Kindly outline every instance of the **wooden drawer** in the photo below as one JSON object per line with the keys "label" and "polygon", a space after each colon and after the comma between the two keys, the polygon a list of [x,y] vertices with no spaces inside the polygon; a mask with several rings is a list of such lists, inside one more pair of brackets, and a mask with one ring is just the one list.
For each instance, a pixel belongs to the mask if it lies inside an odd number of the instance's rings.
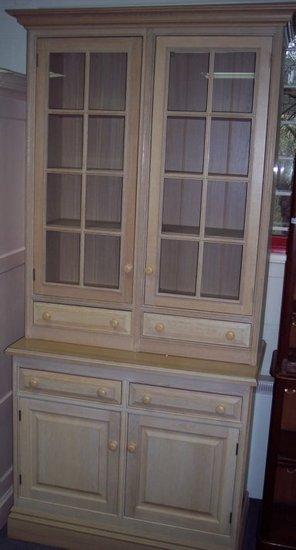
{"label": "wooden drawer", "polygon": [[151,409],[200,414],[206,416],[211,416],[233,420],[240,420],[241,416],[241,412],[242,398],[240,397],[185,390],[138,384],[130,384],[129,403],[132,406]]}
{"label": "wooden drawer", "polygon": [[131,312],[106,309],[102,309],[80,306],[76,306],[39,302],[34,302],[34,324],[43,326],[75,329],[112,334],[124,334],[129,335],[131,331]]}
{"label": "wooden drawer", "polygon": [[225,321],[164,315],[145,313],[143,321],[143,336],[203,343],[242,347],[250,347],[251,325],[246,323],[231,322]]}
{"label": "wooden drawer", "polygon": [[106,403],[121,404],[121,382],[117,381],[69,375],[50,372],[39,371],[27,369],[20,369],[19,382],[19,389],[22,391],[28,391],[37,394],[44,394],[78,398],[83,399],[100,401]]}

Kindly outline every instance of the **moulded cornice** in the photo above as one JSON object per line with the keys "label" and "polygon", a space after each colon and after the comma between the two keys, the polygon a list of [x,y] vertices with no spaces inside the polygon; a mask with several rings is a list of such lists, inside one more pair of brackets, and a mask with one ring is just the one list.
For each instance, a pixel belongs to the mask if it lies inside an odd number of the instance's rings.
{"label": "moulded cornice", "polygon": [[296,9],[296,3],[280,3],[275,4],[238,4],[204,5],[135,7],[99,8],[43,9],[19,10],[7,10],[8,14],[16,18],[18,22],[28,29],[40,27],[65,27],[106,25],[113,26],[125,25],[134,26],[184,25],[189,26],[200,23],[207,24],[223,24],[232,23],[268,25],[273,24],[284,24],[291,20]]}

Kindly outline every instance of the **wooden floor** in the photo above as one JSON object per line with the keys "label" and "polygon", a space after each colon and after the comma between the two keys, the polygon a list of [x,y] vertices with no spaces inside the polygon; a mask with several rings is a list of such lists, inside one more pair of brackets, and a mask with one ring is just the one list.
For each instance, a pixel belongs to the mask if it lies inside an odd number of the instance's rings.
{"label": "wooden floor", "polygon": [[[258,519],[260,511],[261,505],[261,501],[254,499],[250,499],[249,511],[248,514],[243,549],[241,550],[256,550],[256,534]],[[6,530],[4,527],[0,532],[0,550],[59,550],[56,548],[43,545],[37,544],[28,543],[20,541],[15,541],[7,538],[6,534]],[[84,550],[91,550],[89,549],[81,549]],[[105,550],[108,550],[107,546]]]}

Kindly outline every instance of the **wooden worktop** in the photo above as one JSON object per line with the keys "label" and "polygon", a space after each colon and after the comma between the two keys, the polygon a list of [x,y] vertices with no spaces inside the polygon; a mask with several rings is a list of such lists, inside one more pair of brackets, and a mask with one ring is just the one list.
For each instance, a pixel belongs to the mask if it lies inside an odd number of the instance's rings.
{"label": "wooden worktop", "polygon": [[30,356],[54,359],[61,359],[99,364],[100,363],[108,363],[113,366],[130,366],[136,368],[150,367],[157,370],[161,370],[166,369],[171,372],[187,372],[209,377],[227,379],[239,382],[246,382],[252,385],[257,385],[257,378],[261,365],[264,354],[265,345],[263,342],[260,360],[255,367],[250,365],[226,362],[222,362],[148,353],[119,350],[65,343],[36,339],[32,339],[22,338],[7,348],[6,352],[15,356]]}

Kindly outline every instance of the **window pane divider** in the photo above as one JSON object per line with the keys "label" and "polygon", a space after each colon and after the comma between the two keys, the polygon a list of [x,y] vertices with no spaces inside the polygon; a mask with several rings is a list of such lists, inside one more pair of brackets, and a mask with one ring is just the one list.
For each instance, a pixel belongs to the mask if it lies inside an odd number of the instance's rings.
{"label": "window pane divider", "polygon": [[114,169],[110,170],[100,169],[86,169],[86,174],[89,175],[95,175],[110,176],[114,176],[123,177],[124,175],[124,170],[118,170]]}
{"label": "window pane divider", "polygon": [[161,235],[161,239],[172,240],[177,241],[175,240],[184,241],[195,241],[199,242],[200,240],[200,236],[191,234],[175,233],[163,233],[162,231]]}
{"label": "window pane divider", "polygon": [[85,65],[85,76],[84,99],[84,112],[83,143],[82,166],[81,196],[81,226],[80,249],[80,259],[79,282],[79,287],[83,286],[84,276],[84,262],[85,240],[85,220],[86,214],[85,210],[86,206],[86,173],[87,163],[88,141],[88,113],[89,91],[89,80],[90,60],[90,56],[89,52],[86,52]]}
{"label": "window pane divider", "polygon": [[208,85],[207,104],[206,123],[205,136],[203,178],[204,178],[202,192],[200,219],[200,238],[198,254],[198,261],[195,296],[200,299],[201,291],[202,276],[203,266],[204,246],[205,224],[206,211],[207,189],[207,179],[209,166],[210,148],[211,118],[212,107],[213,85],[214,59],[214,54],[212,50],[210,53]]}
{"label": "window pane divider", "polygon": [[164,179],[170,178],[179,179],[195,179],[199,182],[203,179],[205,178],[202,173],[179,172],[171,172],[167,171],[164,175]]}
{"label": "window pane divider", "polygon": [[94,115],[92,116],[97,116],[124,117],[126,116],[126,110],[106,110],[92,109],[94,110],[89,109],[85,111],[89,116]]}
{"label": "window pane divider", "polygon": [[224,118],[231,119],[247,119],[247,120],[256,118],[252,112],[248,113],[243,112],[215,111],[174,111],[166,111],[166,117],[177,117],[200,118],[204,118],[207,116],[211,116],[215,118],[219,118],[224,119]]}
{"label": "window pane divider", "polygon": [[204,237],[204,242],[215,243],[244,245],[246,243],[245,239],[238,238],[232,237],[226,237],[220,236],[216,235],[218,236]]}
{"label": "window pane divider", "polygon": [[84,114],[84,110],[82,109],[48,109],[48,114],[51,115],[64,115],[79,116],[83,116]]}
{"label": "window pane divider", "polygon": [[73,115],[82,116],[85,114],[97,116],[122,116],[122,117],[126,116],[126,111],[124,110],[120,110],[116,111],[114,110],[84,109],[77,109],[55,108],[51,108],[53,109],[48,109],[48,114],[63,115]]}
{"label": "window pane divider", "polygon": [[70,168],[48,168],[45,170],[46,174],[69,174],[69,175],[73,174],[73,175],[77,174],[81,175],[83,172],[81,168],[74,168],[68,167]]}
{"label": "window pane divider", "polygon": [[53,225],[46,225],[44,226],[46,230],[46,231],[50,231],[62,233],[74,233],[79,234],[81,233],[81,229],[79,227],[71,226]]}
{"label": "window pane divider", "polygon": [[107,230],[103,229],[87,228],[88,229],[84,229],[83,232],[85,234],[101,235],[112,236],[121,236],[121,231],[119,230]]}
{"label": "window pane divider", "polygon": [[179,172],[173,172],[167,171],[164,176],[164,179],[189,179],[195,180],[199,183],[201,181],[220,181],[225,182],[223,181],[238,183],[248,183],[249,181],[248,176],[239,176],[224,174],[207,174],[205,177],[205,173]]}

